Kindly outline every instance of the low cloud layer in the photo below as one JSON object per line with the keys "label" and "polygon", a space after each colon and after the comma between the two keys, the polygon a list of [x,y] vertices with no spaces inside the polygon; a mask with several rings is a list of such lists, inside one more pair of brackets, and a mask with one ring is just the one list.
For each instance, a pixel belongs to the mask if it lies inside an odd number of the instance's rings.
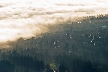
{"label": "low cloud layer", "polygon": [[44,33],[49,31],[47,27],[48,24],[56,24],[66,22],[69,18],[70,17],[74,18],[74,17],[90,15],[102,14],[106,14],[108,11],[108,1],[106,0],[17,0],[19,1],[11,0],[0,0],[0,40],[1,42],[12,41],[16,40],[21,37],[24,38],[29,38],[37,35],[41,33]]}

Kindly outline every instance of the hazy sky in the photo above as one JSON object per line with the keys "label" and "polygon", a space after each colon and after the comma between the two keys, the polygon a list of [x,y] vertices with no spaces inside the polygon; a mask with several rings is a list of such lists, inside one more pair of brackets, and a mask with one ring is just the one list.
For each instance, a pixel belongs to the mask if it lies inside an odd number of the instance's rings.
{"label": "hazy sky", "polygon": [[69,17],[80,16],[85,15],[104,14],[108,12],[108,0],[15,0],[0,0],[0,42],[4,42],[10,40],[12,41],[17,39],[21,37],[25,38],[29,38],[38,34],[42,32],[47,32],[48,30],[47,26],[44,25],[51,24],[56,24],[58,21],[63,22],[67,20],[68,20]]}

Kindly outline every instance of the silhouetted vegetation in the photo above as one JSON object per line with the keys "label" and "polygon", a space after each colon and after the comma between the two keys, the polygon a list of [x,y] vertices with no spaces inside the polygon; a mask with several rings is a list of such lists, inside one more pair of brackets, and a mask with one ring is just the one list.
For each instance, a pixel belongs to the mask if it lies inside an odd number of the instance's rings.
{"label": "silhouetted vegetation", "polygon": [[0,63],[0,72],[14,72],[14,69],[16,67],[7,60],[1,60]]}
{"label": "silhouetted vegetation", "polygon": [[59,30],[59,31],[48,33],[42,34],[37,38],[33,37],[30,39],[26,39],[26,40],[22,38],[18,39],[17,42],[10,42],[10,45],[14,48],[11,50],[5,50],[1,49],[0,52],[0,72],[55,72],[53,71],[60,72],[108,72],[108,30],[108,20],[107,22],[108,15],[102,16],[104,15],[99,15],[98,17],[92,16],[88,17],[84,17],[85,19],[81,21],[77,21],[69,23],[70,24],[63,24],[53,27],[57,27]]}

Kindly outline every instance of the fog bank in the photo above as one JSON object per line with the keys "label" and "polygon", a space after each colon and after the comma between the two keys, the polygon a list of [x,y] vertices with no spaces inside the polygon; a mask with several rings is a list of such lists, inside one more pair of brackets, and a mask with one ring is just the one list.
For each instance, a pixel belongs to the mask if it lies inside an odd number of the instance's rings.
{"label": "fog bank", "polygon": [[56,24],[65,23],[67,21],[73,21],[74,19],[74,17],[86,16],[93,15],[102,14],[106,14],[108,11],[108,1],[106,0],[17,0],[19,1],[11,0],[0,0],[0,40],[1,42],[12,41],[17,40],[17,39],[22,37],[23,38],[27,38],[34,37],[40,34],[40,33],[44,33],[50,31],[47,26],[51,24]]}

